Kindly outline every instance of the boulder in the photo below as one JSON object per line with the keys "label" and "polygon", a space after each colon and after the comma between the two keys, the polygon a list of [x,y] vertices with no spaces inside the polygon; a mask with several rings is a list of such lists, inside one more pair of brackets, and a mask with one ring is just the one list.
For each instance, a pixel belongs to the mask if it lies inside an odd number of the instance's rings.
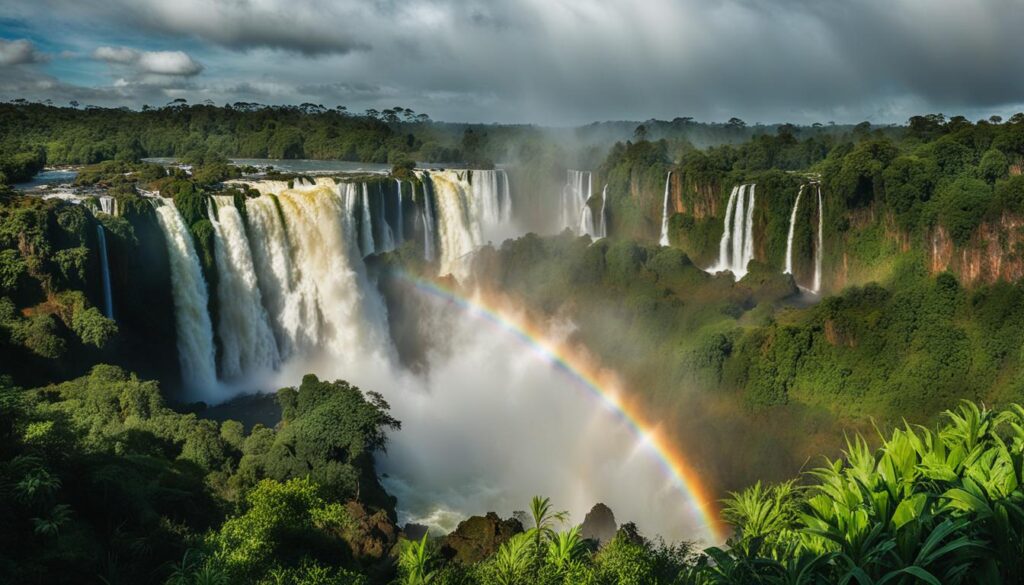
{"label": "boulder", "polygon": [[448,559],[453,559],[466,565],[478,562],[491,555],[506,541],[516,534],[523,532],[523,527],[519,520],[512,518],[503,521],[495,512],[490,512],[485,516],[473,516],[460,523],[456,529],[444,539],[441,548],[442,555]]}
{"label": "boulder", "polygon": [[614,515],[611,509],[602,503],[598,503],[587,513],[581,526],[581,535],[583,538],[595,541],[600,545],[610,542],[614,537],[618,528]]}

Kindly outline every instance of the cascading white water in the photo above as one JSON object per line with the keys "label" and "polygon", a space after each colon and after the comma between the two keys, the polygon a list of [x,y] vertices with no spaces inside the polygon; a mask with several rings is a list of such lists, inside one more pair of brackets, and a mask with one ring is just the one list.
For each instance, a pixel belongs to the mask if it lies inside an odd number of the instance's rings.
{"label": "cascading white water", "polygon": [[720,241],[719,258],[714,271],[723,270],[727,270],[730,265],[730,252],[732,229],[732,219],[735,212],[735,204],[737,196],[739,190],[739,186],[734,186],[732,190],[727,204],[723,227],[723,234]]}
{"label": "cascading white water", "polygon": [[791,212],[790,223],[788,231],[786,252],[784,274],[793,274],[793,244],[795,228],[795,224],[802,195],[806,185],[801,185],[800,187]]}
{"label": "cascading white water", "polygon": [[[639,522],[645,533],[673,538],[708,539],[699,509],[677,489],[667,489],[663,463],[651,445],[614,411],[577,390],[562,368],[555,368],[503,328],[491,330],[473,310],[464,312],[446,299],[424,297],[423,319],[445,323],[445,327],[431,327],[423,343],[441,350],[429,352],[429,377],[396,369],[391,354],[386,311],[381,296],[366,275],[359,247],[362,185],[324,180],[278,191],[276,201],[268,194],[246,202],[254,267],[261,291],[275,290],[284,300],[276,303],[268,291],[264,297],[273,323],[296,319],[297,328],[308,332],[309,342],[297,341],[294,353],[267,382],[267,388],[295,385],[308,371],[329,379],[343,378],[368,390],[379,390],[393,406],[393,414],[404,423],[401,431],[391,435],[389,452],[381,455],[380,466],[387,489],[398,497],[400,521],[411,520],[449,529],[468,515],[495,509],[504,515],[522,506],[537,489],[580,518],[593,503],[604,500],[622,517]],[[424,177],[425,194],[432,184],[436,190],[438,239],[445,259],[479,223],[464,174],[441,170]],[[571,327],[556,323],[546,332],[556,345],[566,344]],[[275,314],[294,304],[306,305],[308,313]],[[679,509],[680,514],[665,515],[664,509]],[[431,206],[423,205],[424,222]],[[535,430],[523,435],[524,424]],[[492,437],[487,441],[470,440],[482,436]],[[196,273],[200,264],[192,251]],[[189,237],[182,221],[180,232]]]}
{"label": "cascading white water", "polygon": [[663,213],[661,225],[661,231],[659,243],[662,246],[670,246],[669,235],[669,208],[670,182],[672,174],[670,170],[666,178],[663,200]]}
{"label": "cascading white water", "polygon": [[560,220],[559,231],[567,228],[580,235],[590,232],[581,229],[581,225],[592,190],[592,175],[591,171],[567,170],[567,183],[563,186],[560,209]]}
{"label": "cascading white water", "polygon": [[754,184],[734,186],[727,205],[722,238],[720,242],[718,263],[709,270],[714,272],[730,270],[738,281],[747,274],[747,266],[754,256],[753,217],[756,201]]}
{"label": "cascading white water", "polygon": [[295,293],[293,285],[294,280],[290,238],[279,208],[277,197],[272,194],[266,194],[261,197],[246,199],[246,208],[251,235],[250,246],[262,298],[271,319],[281,358],[286,359],[303,347],[308,347],[313,343],[306,334],[311,326],[315,328],[318,322],[318,315],[311,311],[304,298]]}
{"label": "cascading white water", "polygon": [[578,233],[582,235],[583,234],[589,235],[595,238],[597,234],[592,210],[588,200],[588,204],[583,206]]}
{"label": "cascading white water", "polygon": [[275,338],[272,332],[267,312],[263,306],[253,261],[242,217],[231,196],[214,196],[210,200],[209,215],[214,231],[214,252],[218,276],[219,320],[218,329],[221,342],[221,374],[226,379],[236,379],[276,368],[280,360]]}
{"label": "cascading white water", "polygon": [[813,285],[813,289],[815,293],[820,292],[821,288],[823,241],[823,202],[820,182],[816,184],[817,189],[818,211],[818,224],[817,243],[815,251],[815,269]]}
{"label": "cascading white water", "polygon": [[100,210],[104,213],[113,216],[117,215],[117,202],[115,198],[111,196],[100,196],[98,199],[100,206]]}
{"label": "cascading white water", "polygon": [[421,209],[421,219],[423,224],[424,244],[424,257],[429,262],[433,262],[436,257],[436,234],[435,203],[433,193],[432,184],[426,172],[417,172],[417,176],[420,178],[423,189],[423,203]]}
{"label": "cascading white water", "polygon": [[606,209],[607,199],[607,192],[608,186],[606,182],[602,190],[601,216],[599,220],[598,238],[607,238],[607,213]]}
{"label": "cascading white water", "polygon": [[270,316],[286,331],[294,332],[294,353],[302,355],[305,359],[328,358],[340,366],[350,367],[373,356],[389,360],[392,350],[387,337],[387,317],[383,301],[368,281],[358,242],[357,211],[366,192],[362,185],[354,183],[335,183],[328,179],[311,186],[282,190],[277,197],[288,235],[292,265],[291,291],[286,304],[294,303],[299,307],[293,311]]}
{"label": "cascading white water", "polygon": [[188,229],[173,203],[159,198],[151,199],[154,205],[157,219],[166,240],[175,311],[178,354],[184,386],[190,398],[197,400],[216,400],[222,398],[215,393],[218,388],[215,363],[212,326],[208,311],[208,293],[198,256]]}
{"label": "cascading white water", "polygon": [[105,234],[105,230],[102,224],[97,223],[97,236],[100,260],[102,282],[103,286],[104,306],[104,313],[107,318],[114,319],[112,294],[108,258],[107,246]]}
{"label": "cascading white water", "polygon": [[396,179],[396,188],[397,228],[394,233],[396,246],[401,246],[404,242],[404,230],[405,228],[403,210],[402,187],[403,182],[399,179]]}
{"label": "cascading white water", "polygon": [[362,218],[360,223],[361,243],[361,249],[364,257],[376,253],[372,222],[372,216],[370,207],[368,187],[366,183],[361,184],[361,202]]}
{"label": "cascading white water", "polygon": [[747,265],[754,256],[754,240],[753,233],[755,204],[756,200],[756,184],[749,185],[749,199],[746,213],[744,235],[743,256],[742,265],[738,267],[745,275],[747,269]]}
{"label": "cascading white water", "polygon": [[380,252],[388,252],[392,251],[396,248],[392,227],[387,223],[386,204],[383,189],[383,183],[377,182],[378,203],[377,226],[378,231],[381,235],[381,244],[377,251]]}
{"label": "cascading white water", "polygon": [[473,208],[472,197],[472,188],[466,180],[465,174],[457,171],[433,171],[429,174],[437,210],[437,231],[440,248],[440,275],[452,274],[461,281],[468,275],[470,257],[477,247],[483,243],[480,221]]}
{"label": "cascading white water", "polygon": [[470,170],[472,191],[470,201],[474,214],[478,217],[482,235],[485,241],[493,241],[502,239],[514,235],[509,231],[510,225],[512,203],[508,187],[508,181],[506,171],[501,169],[493,170]]}

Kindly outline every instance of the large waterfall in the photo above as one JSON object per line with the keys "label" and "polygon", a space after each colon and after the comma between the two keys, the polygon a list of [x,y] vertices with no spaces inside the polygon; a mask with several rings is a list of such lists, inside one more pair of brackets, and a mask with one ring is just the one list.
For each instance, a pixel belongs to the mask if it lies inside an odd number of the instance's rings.
{"label": "large waterfall", "polygon": [[[390,437],[390,448],[379,464],[389,492],[397,496],[400,518],[450,530],[461,518],[487,510],[513,510],[538,488],[581,517],[594,502],[603,501],[651,532],[673,538],[701,536],[699,510],[675,489],[665,489],[663,462],[629,424],[587,394],[575,391],[563,368],[557,368],[523,344],[523,339],[447,298],[433,297],[414,285],[401,294],[416,295],[417,318],[428,322],[419,341],[429,348],[425,376],[399,368],[392,347],[389,319],[382,296],[368,275],[361,243],[368,230],[379,253],[381,224],[389,224],[396,241],[404,231],[390,190],[395,183],[387,179],[340,183],[321,177],[313,183],[258,182],[252,185],[262,195],[245,200],[244,214],[232,197],[214,197],[211,205],[220,313],[221,370],[227,377],[233,368],[245,381],[248,371],[276,365],[274,351],[280,355],[279,369],[252,383],[252,390],[294,385],[309,371],[330,379],[340,378],[383,394],[404,426]],[[438,272],[462,278],[490,223],[510,230],[511,216],[507,178],[502,173],[419,171],[406,208],[422,221],[425,255],[435,245]],[[153,201],[168,243],[182,370],[189,388],[207,391],[194,397],[216,402],[229,397],[209,391],[232,387],[217,383],[212,330],[207,310],[206,287],[189,230],[171,202]],[[569,344],[566,328],[553,326],[546,334],[556,345]],[[517,320],[514,307],[495,307]],[[662,513],[672,507],[682,511],[682,517]],[[523,425],[534,425],[536,431],[522,435]],[[604,220],[594,222],[595,231],[605,230]],[[495,441],[472,440],[486,434]],[[374,193],[388,201],[382,208]]]}
{"label": "large waterfall", "polygon": [[817,239],[815,253],[815,269],[813,285],[813,289],[815,293],[820,292],[821,288],[822,259],[823,249],[823,218],[824,214],[822,194],[820,183],[816,183],[818,207],[818,222]]}
{"label": "large waterfall", "polygon": [[711,269],[713,272],[730,270],[738,281],[747,274],[747,266],[754,256],[753,217],[755,206],[755,184],[744,184],[733,188],[728,201],[724,223],[723,234],[720,242],[718,263]]}
{"label": "large waterfall", "polygon": [[220,398],[214,394],[217,385],[212,326],[208,311],[208,297],[207,288],[189,230],[172,202],[159,199],[152,199],[158,222],[165,237],[170,265],[170,274],[174,303],[178,351],[183,383],[190,398],[206,400]]}
{"label": "large waterfall", "polygon": [[296,292],[292,255],[291,237],[286,228],[280,203],[276,195],[268,193],[263,196],[246,200],[246,208],[249,228],[252,235],[251,246],[254,264],[263,301],[271,319],[281,359],[286,359],[298,351],[312,346],[312,339],[306,335],[310,329],[316,329],[320,318],[306,302],[305,298]]}
{"label": "large waterfall", "polygon": [[661,226],[661,230],[659,244],[662,246],[670,246],[669,235],[669,207],[671,171],[670,170],[666,178],[663,200],[663,210]]}
{"label": "large waterfall", "polygon": [[102,224],[97,223],[97,236],[100,259],[104,301],[104,313],[107,318],[114,319],[112,293],[111,286],[105,230]]}
{"label": "large waterfall", "polygon": [[242,217],[231,196],[217,196],[212,198],[209,214],[214,230],[215,257],[219,279],[217,288],[219,301],[219,319],[218,330],[221,343],[221,373],[225,379],[234,379],[276,368],[279,362],[279,355],[267,312],[263,306],[255,269]]}
{"label": "large waterfall", "polygon": [[788,232],[785,262],[784,274],[793,274],[793,244],[795,227],[800,201],[806,185],[801,185],[800,187],[791,212],[790,221]]}
{"label": "large waterfall", "polygon": [[437,234],[440,247],[440,274],[452,274],[461,280],[468,274],[470,256],[483,241],[480,218],[475,211],[471,200],[472,188],[467,181],[467,171],[437,171],[428,174],[437,208]]}

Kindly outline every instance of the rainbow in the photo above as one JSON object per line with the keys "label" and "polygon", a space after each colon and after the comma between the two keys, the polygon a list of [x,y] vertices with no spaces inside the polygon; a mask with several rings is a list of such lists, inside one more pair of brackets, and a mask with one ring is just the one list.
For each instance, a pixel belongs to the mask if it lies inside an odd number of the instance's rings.
{"label": "rainbow", "polygon": [[557,369],[561,371],[581,389],[598,400],[626,424],[640,441],[652,449],[667,476],[684,497],[694,503],[707,538],[713,544],[721,544],[729,532],[720,519],[715,499],[700,480],[700,476],[688,463],[678,448],[663,437],[654,426],[644,421],[638,409],[623,403],[599,368],[592,367],[568,348],[551,343],[543,331],[522,319],[511,318],[496,306],[480,298],[471,299],[442,284],[421,278],[400,270],[397,275],[419,291],[454,304],[468,313],[493,325],[516,338]]}

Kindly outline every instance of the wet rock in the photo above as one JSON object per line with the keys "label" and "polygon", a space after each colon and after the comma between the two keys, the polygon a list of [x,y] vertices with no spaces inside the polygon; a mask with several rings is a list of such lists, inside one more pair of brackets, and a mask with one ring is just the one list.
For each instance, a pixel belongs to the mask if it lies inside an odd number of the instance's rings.
{"label": "wet rock", "polygon": [[454,532],[445,537],[441,549],[442,555],[449,559],[453,559],[463,564],[470,564],[480,561],[494,553],[502,544],[513,536],[524,531],[523,527],[519,520],[512,518],[503,521],[495,512],[490,512],[485,516],[473,516],[460,523]]}
{"label": "wet rock", "polygon": [[586,539],[594,540],[601,545],[608,543],[614,538],[618,527],[612,510],[603,503],[598,503],[587,513],[581,526],[581,536]]}

